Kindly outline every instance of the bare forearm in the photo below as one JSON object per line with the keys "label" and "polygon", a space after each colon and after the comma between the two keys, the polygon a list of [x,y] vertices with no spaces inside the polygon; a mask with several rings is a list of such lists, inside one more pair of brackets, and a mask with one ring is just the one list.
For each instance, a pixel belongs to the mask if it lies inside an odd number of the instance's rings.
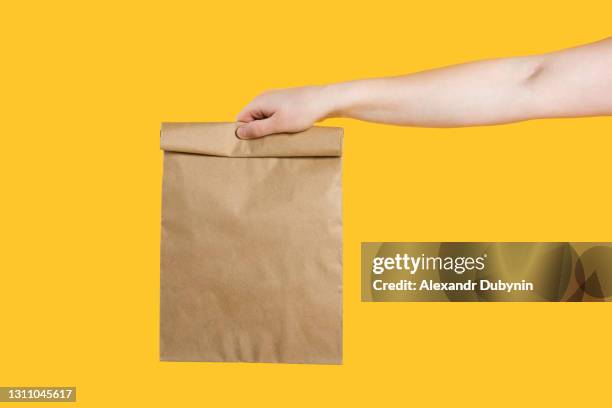
{"label": "bare forearm", "polygon": [[520,120],[533,113],[533,94],[529,84],[530,77],[538,70],[541,63],[540,58],[516,58],[510,59],[477,62],[398,77],[365,80],[334,84],[322,88],[322,97],[330,100],[328,117],[349,117],[369,121],[401,125],[436,127],[465,126],[506,122]]}

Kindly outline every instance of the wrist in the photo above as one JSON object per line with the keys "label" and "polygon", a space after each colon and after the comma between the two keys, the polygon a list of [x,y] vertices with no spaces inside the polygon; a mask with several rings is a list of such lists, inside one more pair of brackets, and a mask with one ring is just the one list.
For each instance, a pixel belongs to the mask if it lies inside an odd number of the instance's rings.
{"label": "wrist", "polygon": [[322,103],[324,108],[325,114],[323,118],[353,117],[356,109],[364,104],[368,103],[368,93],[372,92],[368,88],[368,80],[358,80],[346,82],[336,83],[322,86],[320,91]]}
{"label": "wrist", "polygon": [[345,83],[337,83],[333,84],[329,84],[318,87],[318,103],[321,110],[321,120],[326,119],[345,116],[348,107],[346,94],[347,88]]}

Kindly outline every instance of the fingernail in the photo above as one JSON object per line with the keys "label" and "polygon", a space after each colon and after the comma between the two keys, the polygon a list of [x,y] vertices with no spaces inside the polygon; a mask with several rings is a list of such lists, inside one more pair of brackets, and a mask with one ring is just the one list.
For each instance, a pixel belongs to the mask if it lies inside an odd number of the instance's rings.
{"label": "fingernail", "polygon": [[243,139],[244,133],[245,135],[245,131],[242,126],[237,128],[235,133],[238,138]]}

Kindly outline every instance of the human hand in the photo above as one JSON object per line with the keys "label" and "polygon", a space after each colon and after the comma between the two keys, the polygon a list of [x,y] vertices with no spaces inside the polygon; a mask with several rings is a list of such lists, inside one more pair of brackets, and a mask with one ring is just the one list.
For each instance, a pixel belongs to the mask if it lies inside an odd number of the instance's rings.
{"label": "human hand", "polygon": [[315,86],[303,87],[269,91],[261,94],[248,104],[237,116],[238,126],[236,134],[240,139],[253,139],[276,133],[294,133],[308,129],[316,122],[325,118],[329,111],[326,100],[323,95],[324,87]]}

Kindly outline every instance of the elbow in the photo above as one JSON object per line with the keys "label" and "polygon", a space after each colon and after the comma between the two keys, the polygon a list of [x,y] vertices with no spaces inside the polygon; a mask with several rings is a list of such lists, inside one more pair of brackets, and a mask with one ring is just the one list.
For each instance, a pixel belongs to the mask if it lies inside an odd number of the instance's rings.
{"label": "elbow", "polygon": [[523,85],[527,86],[531,86],[536,83],[543,75],[545,73],[547,64],[544,58],[539,57],[537,58],[530,58],[526,63],[526,65],[521,77],[521,81]]}
{"label": "elbow", "polygon": [[547,86],[550,64],[545,58],[539,56],[529,58],[526,60],[518,80],[518,93],[520,102],[518,116],[523,120],[533,119],[551,116],[553,113],[549,105],[550,99],[546,90]]}

